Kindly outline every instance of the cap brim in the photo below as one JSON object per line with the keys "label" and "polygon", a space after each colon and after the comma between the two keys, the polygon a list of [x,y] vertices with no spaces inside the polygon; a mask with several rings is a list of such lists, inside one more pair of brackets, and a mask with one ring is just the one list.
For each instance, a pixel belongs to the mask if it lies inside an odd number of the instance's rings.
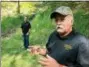
{"label": "cap brim", "polygon": [[56,16],[60,16],[64,17],[67,16],[57,12],[52,12],[54,13],[51,13],[50,18],[52,19],[56,17]]}

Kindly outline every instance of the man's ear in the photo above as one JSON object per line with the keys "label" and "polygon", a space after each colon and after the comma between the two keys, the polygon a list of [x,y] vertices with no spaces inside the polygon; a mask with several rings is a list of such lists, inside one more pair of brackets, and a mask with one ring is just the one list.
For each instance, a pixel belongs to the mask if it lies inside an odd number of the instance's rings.
{"label": "man's ear", "polygon": [[73,27],[73,20],[71,20],[72,25]]}
{"label": "man's ear", "polygon": [[73,23],[74,21],[73,16],[71,16],[71,21],[73,27]]}

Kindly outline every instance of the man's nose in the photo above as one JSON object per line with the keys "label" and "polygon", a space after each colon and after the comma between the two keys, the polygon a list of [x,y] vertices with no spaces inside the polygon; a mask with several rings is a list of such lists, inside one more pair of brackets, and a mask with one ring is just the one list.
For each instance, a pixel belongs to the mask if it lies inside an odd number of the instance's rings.
{"label": "man's nose", "polygon": [[60,25],[62,23],[60,22],[56,22],[57,25]]}

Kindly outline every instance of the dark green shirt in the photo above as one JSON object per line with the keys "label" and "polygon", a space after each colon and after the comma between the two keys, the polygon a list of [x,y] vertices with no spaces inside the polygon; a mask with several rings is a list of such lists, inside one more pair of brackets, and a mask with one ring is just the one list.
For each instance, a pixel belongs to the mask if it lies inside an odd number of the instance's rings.
{"label": "dark green shirt", "polygon": [[55,30],[50,36],[48,41],[46,45],[48,52],[48,54],[56,60],[59,64],[63,64],[68,66],[69,67],[89,67],[89,40],[83,36],[78,33],[74,31],[73,31],[67,36],[62,38],[61,36],[60,38],[60,36]]}

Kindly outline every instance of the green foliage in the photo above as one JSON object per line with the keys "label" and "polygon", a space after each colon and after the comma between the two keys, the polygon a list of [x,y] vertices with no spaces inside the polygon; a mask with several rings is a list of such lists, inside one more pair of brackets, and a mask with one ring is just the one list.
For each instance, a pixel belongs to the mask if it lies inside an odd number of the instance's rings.
{"label": "green foliage", "polygon": [[14,29],[16,29],[16,27],[17,27],[21,24],[22,20],[19,16],[9,17],[10,16],[6,17],[3,17],[1,25],[2,29],[1,27],[2,31],[2,35],[5,35],[9,33]]}
{"label": "green foliage", "polygon": [[5,16],[11,15],[12,16],[16,14],[17,8],[17,3],[15,2],[1,2],[1,13],[2,17]]}
{"label": "green foliage", "polygon": [[35,12],[36,12],[37,7],[40,5],[40,2],[24,2],[18,1],[20,2],[16,1],[18,2],[1,2],[1,7],[2,11],[1,9],[2,18],[4,16],[9,16],[7,15],[12,16],[20,13],[21,14],[31,15],[32,14]]}
{"label": "green foliage", "polygon": [[1,7],[5,9],[5,8],[9,8],[15,6],[16,4],[16,2],[1,2]]}
{"label": "green foliage", "polygon": [[47,38],[48,40],[49,35],[55,28],[54,29],[54,24],[50,19],[50,11],[51,13],[50,8],[49,10],[42,13],[38,13],[34,19],[31,24],[32,24],[32,28],[31,33],[32,34],[31,37],[31,43],[34,44],[46,44]]}
{"label": "green foliage", "polygon": [[81,33],[82,34],[88,37],[89,37],[89,14],[85,14],[87,13],[83,10],[78,10],[74,15],[74,25],[75,29]]}
{"label": "green foliage", "polygon": [[42,6],[48,6],[53,10],[56,8],[60,6],[67,6],[72,7],[70,8],[74,10],[77,9],[81,9],[86,10],[87,13],[89,10],[88,5],[89,7],[89,2],[79,2],[67,1],[66,2],[60,1],[58,2],[54,1],[56,2],[52,1],[54,2],[50,2],[44,1],[46,2],[43,2]]}
{"label": "green foliage", "polygon": [[26,14],[30,14],[30,15],[35,12],[36,8],[35,4],[39,4],[36,2],[20,2],[20,9],[21,13]]}

